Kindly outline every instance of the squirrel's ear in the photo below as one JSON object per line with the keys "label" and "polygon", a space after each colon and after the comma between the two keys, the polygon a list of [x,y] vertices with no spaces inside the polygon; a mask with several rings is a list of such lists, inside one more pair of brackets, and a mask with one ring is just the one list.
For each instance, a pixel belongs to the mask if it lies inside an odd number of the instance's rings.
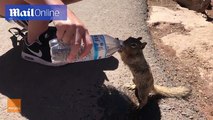
{"label": "squirrel's ear", "polygon": [[144,49],[147,44],[147,42],[143,42],[141,45],[141,49]]}
{"label": "squirrel's ear", "polygon": [[142,38],[143,37],[138,37],[137,40],[141,40]]}

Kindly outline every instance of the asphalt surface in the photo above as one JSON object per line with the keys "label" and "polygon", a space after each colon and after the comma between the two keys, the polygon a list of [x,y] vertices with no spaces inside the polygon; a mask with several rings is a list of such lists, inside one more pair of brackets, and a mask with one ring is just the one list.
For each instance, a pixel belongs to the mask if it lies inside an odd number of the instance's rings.
{"label": "asphalt surface", "polygon": [[[112,58],[102,60],[82,63],[72,64],[65,66],[56,68],[48,67],[25,61],[20,58],[21,47],[12,48],[12,43],[9,39],[10,35],[7,31],[8,28],[14,26],[14,25],[1,20],[0,36],[1,40],[0,49],[0,111],[0,120],[21,120],[25,119],[36,120],[111,120],[122,120],[129,119],[131,120],[136,118],[146,120],[188,120],[192,116],[186,116],[187,112],[192,112],[193,115],[198,113],[193,110],[193,106],[187,105],[191,104],[186,100],[172,98],[163,100],[159,103],[159,99],[155,98],[151,99],[147,106],[139,112],[140,114],[136,117],[133,106],[134,98],[129,97],[122,93],[122,86],[126,83],[131,83],[132,77],[129,70],[122,62],[117,52]],[[144,52],[147,59],[152,69],[155,80],[158,84],[162,80],[161,84],[170,85],[174,85],[168,81],[172,78],[164,73],[165,61],[162,61],[157,51],[156,51],[146,24],[147,14],[147,5],[145,0],[97,0],[86,0],[71,5],[69,6],[80,19],[85,23],[91,34],[107,34],[124,40],[131,36],[136,37],[143,37],[143,41],[149,42]],[[22,110],[21,114],[17,113],[7,113],[6,108],[6,102],[8,97],[11,98],[18,98],[22,100]],[[185,115],[180,113],[185,110],[188,110]],[[114,88],[105,87],[105,85],[112,85]],[[167,103],[168,100],[174,102],[171,105]],[[184,108],[186,105],[191,108]],[[175,107],[179,106],[177,111]]]}

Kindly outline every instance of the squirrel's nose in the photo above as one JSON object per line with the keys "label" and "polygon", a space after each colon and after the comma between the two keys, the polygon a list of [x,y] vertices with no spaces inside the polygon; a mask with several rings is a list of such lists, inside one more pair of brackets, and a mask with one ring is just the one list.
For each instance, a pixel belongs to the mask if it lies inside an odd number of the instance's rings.
{"label": "squirrel's nose", "polygon": [[118,51],[118,52],[122,52],[124,48],[124,45],[121,45]]}

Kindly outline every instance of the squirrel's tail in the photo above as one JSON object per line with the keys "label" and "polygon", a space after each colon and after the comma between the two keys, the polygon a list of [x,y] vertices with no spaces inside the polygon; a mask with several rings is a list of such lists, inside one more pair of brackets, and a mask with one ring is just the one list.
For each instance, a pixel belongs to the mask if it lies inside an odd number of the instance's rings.
{"label": "squirrel's tail", "polygon": [[183,97],[188,95],[191,91],[189,88],[181,86],[175,87],[167,87],[158,85],[154,85],[154,92],[157,94],[159,94],[166,97]]}

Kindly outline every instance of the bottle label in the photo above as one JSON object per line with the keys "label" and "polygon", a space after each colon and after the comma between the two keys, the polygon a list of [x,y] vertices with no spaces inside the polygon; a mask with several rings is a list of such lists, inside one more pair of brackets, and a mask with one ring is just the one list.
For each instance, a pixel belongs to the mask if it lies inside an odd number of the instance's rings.
{"label": "bottle label", "polygon": [[[104,58],[106,58],[107,51],[106,42],[105,44],[105,39],[104,35],[91,35],[93,42],[93,47],[90,52],[86,57],[80,59],[78,55],[77,58],[75,61],[76,62],[88,61],[92,60],[96,60]],[[83,49],[82,47],[79,53],[80,54],[83,50]]]}
{"label": "bottle label", "polygon": [[106,57],[106,52],[107,52],[106,48],[105,37],[102,35],[92,35],[91,38],[92,36],[93,44],[93,50],[94,60],[96,60],[101,59]]}

